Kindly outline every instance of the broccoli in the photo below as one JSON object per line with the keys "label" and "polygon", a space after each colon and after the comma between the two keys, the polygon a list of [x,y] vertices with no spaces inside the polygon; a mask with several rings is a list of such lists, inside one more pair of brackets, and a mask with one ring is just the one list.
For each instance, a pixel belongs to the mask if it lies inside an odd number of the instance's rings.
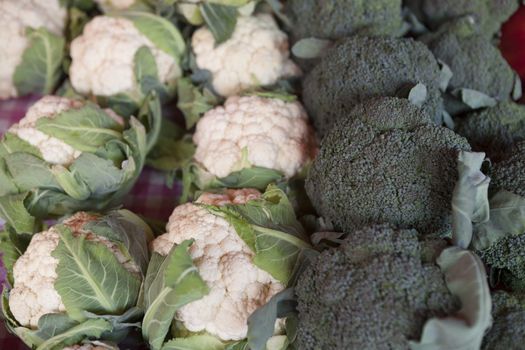
{"label": "broccoli", "polygon": [[402,32],[401,0],[355,0],[351,1],[337,0],[288,0],[285,5],[285,11],[292,22],[291,33],[294,41],[304,38],[313,37],[328,39],[339,39],[357,33],[372,35],[399,36]]}
{"label": "broccoli", "polygon": [[372,223],[390,223],[404,228],[413,227],[423,232],[444,233],[450,226],[449,220],[452,194],[456,178],[456,158],[459,150],[471,150],[466,140],[449,129],[432,124],[421,112],[414,116],[418,108],[409,108],[407,100],[398,99],[392,98],[369,100],[349,113],[349,118],[340,119],[322,141],[320,151],[309,172],[306,183],[307,193],[318,213],[332,222],[336,230],[350,231]]}
{"label": "broccoli", "polygon": [[525,197],[525,141],[517,142],[506,158],[494,164],[491,174],[491,183],[494,188],[508,191],[520,196]]}
{"label": "broccoli", "polygon": [[303,101],[314,122],[320,136],[324,136],[336,119],[346,117],[351,109],[360,102],[376,96],[395,96],[408,85],[412,86],[418,83],[423,83],[428,88],[428,97],[423,107],[426,113],[434,118],[441,117],[442,107],[442,101],[439,89],[439,67],[437,61],[425,45],[410,39],[402,39],[378,37],[350,37],[340,42],[329,51],[306,77],[303,83]]}
{"label": "broccoli", "polygon": [[484,338],[481,350],[516,350],[523,349],[525,338],[525,312],[523,296],[510,294],[503,291],[498,291],[492,294],[493,306],[493,324],[491,328]]}
{"label": "broccoli", "polygon": [[298,349],[408,349],[408,340],[419,339],[426,320],[433,317],[441,317],[455,312],[459,307],[459,302],[447,289],[441,269],[431,261],[427,261],[423,258],[422,251],[427,243],[418,241],[418,232],[414,230],[394,229],[385,225],[366,228],[353,232],[345,239],[340,247],[327,250],[320,254],[308,267],[299,278],[296,288],[298,300],[299,321],[296,345]]}
{"label": "broccoli", "polygon": [[503,57],[498,48],[493,45],[487,37],[479,33],[476,25],[472,22],[472,18],[467,17],[444,25],[437,32],[428,34],[420,39],[426,43],[434,55],[449,66],[453,73],[449,85],[450,89],[466,88],[476,90],[499,100],[509,99],[513,90],[515,81],[515,73]]}
{"label": "broccoli", "polygon": [[405,0],[405,5],[409,8],[426,24],[432,29],[435,29],[446,22],[467,15],[472,15],[482,29],[482,33],[487,36],[491,36],[500,30],[501,25],[519,8],[519,0],[414,0]]}
{"label": "broccoli", "polygon": [[498,103],[495,107],[485,109],[481,111],[472,112],[460,118],[456,118],[456,132],[467,138],[474,151],[483,151],[493,160],[497,160],[504,156],[511,150],[514,143],[525,139],[525,107],[513,102],[511,100]]}

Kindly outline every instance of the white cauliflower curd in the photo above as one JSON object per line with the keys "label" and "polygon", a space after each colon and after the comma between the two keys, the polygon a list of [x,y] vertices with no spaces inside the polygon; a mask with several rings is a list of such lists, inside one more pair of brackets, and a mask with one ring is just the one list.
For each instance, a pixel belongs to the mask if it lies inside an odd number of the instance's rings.
{"label": "white cauliflower curd", "polygon": [[[189,331],[196,332],[205,331],[223,340],[240,340],[247,336],[247,320],[252,312],[267,302],[274,295],[284,289],[283,285],[266,272],[252,264],[253,253],[243,240],[239,237],[234,228],[223,218],[214,215],[198,205],[189,203],[178,206],[171,215],[167,228],[168,232],[155,239],[152,244],[153,251],[166,256],[174,245],[189,239],[194,239],[189,252],[200,275],[210,289],[209,294],[202,298],[183,306],[177,313],[176,317]],[[248,189],[226,190],[224,194],[203,193],[196,202],[210,205],[243,204],[250,200],[260,198],[258,190]]]}
{"label": "white cauliflower curd", "polygon": [[88,23],[83,30],[83,34],[73,40],[71,44],[71,55],[72,61],[69,73],[72,86],[78,92],[85,95],[108,96],[122,93],[136,96],[139,90],[134,73],[134,56],[138,49],[144,46],[148,47],[154,57],[158,72],[158,78],[160,82],[167,83],[175,81],[181,74],[178,62],[171,56],[157,47],[143,34],[138,30],[132,21],[125,18],[104,16],[97,16]]}
{"label": "white cauliflower curd", "polygon": [[[26,251],[16,262],[13,269],[14,285],[9,296],[9,307],[14,317],[22,326],[36,329],[41,316],[50,313],[58,313],[66,311],[60,296],[54,286],[57,276],[56,269],[59,261],[51,255],[58,245],[60,238],[56,228],[52,227],[50,229],[34,235]],[[119,245],[112,242],[105,238],[81,229],[85,224],[97,218],[91,214],[79,212],[62,223],[70,228],[75,236],[85,235],[87,241],[99,242],[108,248],[122,265],[130,272],[139,275],[139,268],[131,259],[120,250]]]}
{"label": "white cauliflower curd", "polygon": [[[51,164],[68,165],[78,158],[82,152],[74,148],[62,141],[43,132],[36,129],[36,122],[41,118],[52,118],[61,113],[71,109],[81,108],[84,104],[82,101],[56,96],[45,96],[29,108],[25,116],[17,124],[13,124],[9,129],[8,132],[16,135],[21,139],[38,148],[41,153],[44,160]],[[104,109],[106,113],[120,124],[124,123],[122,118],[109,109]]]}
{"label": "white cauliflower curd", "polygon": [[[224,105],[215,108],[207,112],[198,122],[193,140],[197,147],[194,158],[199,163],[209,172],[220,178],[224,177],[235,171],[251,166],[262,167],[279,171],[289,178],[298,173],[305,163],[313,158],[317,150],[317,145],[313,130],[308,121],[308,117],[300,102],[288,102],[275,98],[266,98],[255,96],[234,96],[227,99]],[[246,164],[246,152],[248,164]]]}
{"label": "white cauliflower curd", "polygon": [[0,99],[19,96],[13,81],[13,76],[17,67],[22,62],[22,56],[29,44],[27,36],[29,28],[35,29],[44,28],[57,35],[62,35],[65,26],[67,14],[66,9],[60,6],[59,0],[0,0]]}
{"label": "white cauliflower curd", "polygon": [[280,78],[300,75],[300,70],[289,57],[288,36],[280,30],[271,15],[265,14],[260,14],[256,16],[239,16],[235,29],[230,39],[216,46],[214,36],[209,29],[205,27],[200,28],[192,36],[192,46],[196,59],[197,66],[201,69],[210,71],[213,79],[212,85],[217,93],[223,96],[232,96],[251,87],[271,85],[277,82]]}

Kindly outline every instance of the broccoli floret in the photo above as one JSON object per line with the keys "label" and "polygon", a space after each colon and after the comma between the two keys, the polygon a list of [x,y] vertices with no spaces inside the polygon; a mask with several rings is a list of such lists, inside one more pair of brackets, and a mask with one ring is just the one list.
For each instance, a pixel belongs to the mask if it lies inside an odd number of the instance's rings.
{"label": "broccoli floret", "polygon": [[351,37],[342,41],[331,49],[305,78],[303,85],[303,100],[312,118],[320,136],[324,136],[336,119],[346,117],[351,109],[361,102],[375,96],[398,96],[399,91],[409,86],[413,86],[418,83],[422,83],[427,87],[428,97],[423,106],[424,111],[432,117],[437,119],[441,115],[442,107],[442,101],[439,89],[439,69],[437,61],[425,45],[410,39],[402,39],[378,37]]}
{"label": "broccoli floret", "polygon": [[338,39],[358,33],[372,36],[376,35],[395,36],[401,35],[402,24],[401,5],[402,0],[354,0],[350,1],[338,0],[290,0],[285,2],[285,12],[291,20],[293,25],[290,29],[293,41],[304,38],[313,37],[328,39]]}
{"label": "broccoli floret", "polygon": [[432,29],[435,29],[446,22],[467,15],[471,15],[480,26],[484,35],[490,36],[499,31],[501,26],[519,7],[519,0],[414,0],[405,0],[405,5],[420,17],[420,19]]}
{"label": "broccoli floret", "polygon": [[481,350],[518,350],[523,349],[525,340],[525,312],[523,296],[515,296],[503,291],[497,291],[492,295],[493,307],[493,324],[488,333],[485,335]]}
{"label": "broccoli floret", "polygon": [[434,56],[448,65],[453,72],[453,76],[449,83],[449,89],[467,88],[479,91],[500,100],[508,99],[513,91],[515,80],[515,74],[498,49],[490,42],[490,38],[478,33],[477,26],[471,22],[471,18],[462,18],[462,19],[446,24],[435,33],[428,34],[420,39],[428,45]]}
{"label": "broccoli floret", "polygon": [[296,348],[306,350],[317,349],[408,349],[408,340],[419,339],[425,321],[433,317],[441,317],[456,312],[460,303],[448,290],[439,267],[433,263],[423,262],[421,252],[425,243],[418,242],[418,233],[414,230],[400,230],[382,225],[368,228],[350,233],[340,247],[324,251],[316,260],[312,262],[299,279],[296,288],[298,299],[299,323]]}
{"label": "broccoli floret", "polygon": [[497,160],[504,156],[511,150],[514,143],[525,139],[525,107],[511,101],[499,102],[495,107],[485,109],[480,112],[472,112],[460,118],[456,118],[456,132],[467,138],[474,151],[483,151],[493,160]]}
{"label": "broccoli floret", "polygon": [[338,231],[351,231],[372,223],[388,223],[405,228],[414,227],[423,232],[444,233],[450,226],[451,199],[456,177],[456,158],[459,150],[471,150],[466,140],[449,129],[428,123],[428,119],[407,115],[408,107],[400,108],[387,99],[383,109],[375,104],[383,100],[373,100],[355,109],[356,113],[350,112],[348,118],[340,119],[322,141],[320,151],[311,168],[306,183],[306,190],[318,213],[332,222]]}
{"label": "broccoli floret", "polygon": [[505,158],[494,165],[491,174],[491,184],[496,189],[505,190],[521,196],[525,196],[525,140],[517,143]]}

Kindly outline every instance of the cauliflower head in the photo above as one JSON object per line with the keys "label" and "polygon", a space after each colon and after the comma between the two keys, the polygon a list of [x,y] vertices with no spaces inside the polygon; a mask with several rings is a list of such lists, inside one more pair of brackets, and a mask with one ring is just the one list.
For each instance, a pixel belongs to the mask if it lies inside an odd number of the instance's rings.
{"label": "cauliflower head", "polygon": [[[306,162],[312,159],[315,155],[317,148],[314,132],[309,124],[307,115],[300,103],[296,102],[285,102],[279,99],[254,96],[234,96],[227,99],[224,105],[208,111],[198,122],[193,140],[197,147],[194,158],[212,174],[221,178],[250,165],[272,169],[282,172],[287,178],[296,174]],[[247,165],[243,158],[247,151]]]}
{"label": "cauliflower head", "polygon": [[134,54],[143,46],[148,47],[154,57],[158,72],[158,78],[160,82],[165,83],[173,82],[182,74],[177,60],[156,46],[144,35],[138,30],[132,21],[122,17],[97,16],[88,23],[84,28],[82,35],[74,39],[71,45],[71,57],[70,78],[73,88],[80,93],[85,95],[110,96],[121,93],[133,95],[139,91],[134,73]]}
{"label": "cauliflower head", "polygon": [[214,36],[209,29],[202,27],[193,34],[192,41],[192,48],[195,55],[198,68],[211,72],[213,89],[219,94],[226,97],[234,95],[252,87],[271,85],[277,82],[280,78],[300,75],[300,69],[289,59],[288,39],[286,34],[279,29],[274,19],[269,14],[261,14],[256,16],[240,16],[237,21],[236,27],[230,39],[216,46]]}
{"label": "cauliflower head", "polygon": [[[174,244],[179,244],[188,239],[194,240],[189,252],[202,278],[208,285],[210,292],[203,298],[183,306],[177,313],[176,318],[191,332],[205,331],[223,340],[240,340],[246,337],[248,328],[247,319],[254,310],[263,305],[275,294],[284,289],[283,285],[276,280],[268,273],[258,268],[252,263],[253,253],[243,240],[237,234],[233,226],[223,218],[214,215],[198,205],[190,203],[178,206],[170,217],[166,234],[160,236],[152,242],[153,251],[166,256]],[[196,202],[211,205],[243,204],[250,200],[259,198],[261,193],[252,189],[242,189],[238,190],[226,190],[224,194],[203,193]]]}
{"label": "cauliflower head", "polygon": [[[85,104],[81,101],[57,96],[45,96],[39,100],[28,109],[25,116],[18,123],[11,126],[8,131],[21,139],[38,148],[41,153],[44,160],[51,164],[68,165],[78,158],[82,152],[73,148],[64,142],[41,131],[36,129],[36,122],[41,118],[52,118],[67,110],[80,108]],[[110,109],[103,110],[111,117],[120,124],[124,124],[124,120]]]}
{"label": "cauliflower head", "polygon": [[66,23],[67,13],[66,9],[61,6],[59,0],[4,0],[0,2],[0,63],[0,99],[14,97],[18,97],[18,92],[14,84],[13,79],[14,74],[17,67],[22,61],[22,56],[29,44],[29,40],[27,37],[28,28],[36,29],[40,28],[44,28],[57,35],[62,35]]}
{"label": "cauliflower head", "polygon": [[[65,312],[66,310],[61,298],[54,285],[57,278],[56,268],[59,262],[52,254],[59,244],[60,238],[56,228],[52,227],[48,230],[35,234],[25,252],[16,262],[13,269],[14,285],[9,296],[9,307],[16,320],[23,326],[36,329],[40,318],[45,314]],[[122,252],[119,246],[106,238],[84,230],[84,225],[98,218],[97,216],[84,212],[79,212],[62,223],[72,230],[74,236],[84,235],[86,240],[101,243],[110,250],[126,270],[134,274],[139,274],[139,268],[131,258]]]}

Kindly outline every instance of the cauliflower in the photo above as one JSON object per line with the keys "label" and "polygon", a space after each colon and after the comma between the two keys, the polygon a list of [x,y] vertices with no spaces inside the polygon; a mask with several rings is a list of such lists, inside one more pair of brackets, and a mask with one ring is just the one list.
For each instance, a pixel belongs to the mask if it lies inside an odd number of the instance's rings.
{"label": "cauliflower", "polygon": [[[205,331],[224,340],[240,340],[247,336],[247,319],[252,312],[264,304],[275,294],[285,288],[267,272],[255,266],[252,261],[254,254],[248,246],[239,236],[232,225],[226,219],[214,215],[202,207],[190,203],[176,207],[167,224],[167,233],[156,238],[152,244],[153,251],[166,256],[174,245],[193,238],[194,242],[188,250],[202,278],[207,284],[210,290],[208,295],[184,306],[178,311],[176,317],[189,331],[196,332]],[[242,189],[238,190],[226,190],[224,194],[203,193],[195,203],[211,205],[242,204],[260,197],[260,193],[252,189]]]}
{"label": "cauliflower", "polygon": [[70,69],[70,77],[73,88],[80,93],[85,95],[110,96],[118,94],[128,94],[132,96],[140,95],[140,88],[137,83],[134,70],[134,61],[135,53],[142,47],[147,47],[153,56],[157,67],[159,81],[166,84],[173,83],[182,74],[176,58],[159,48],[143,33],[136,27],[133,21],[126,18],[103,16],[97,16],[84,27],[83,34],[71,42],[71,55],[72,61]]}
{"label": "cauliflower", "polygon": [[[82,107],[84,103],[80,101],[57,96],[45,96],[29,108],[24,118],[21,119],[19,123],[11,126],[8,131],[9,132],[16,135],[21,139],[38,148],[40,151],[44,160],[52,164],[67,165],[71,164],[74,160],[80,156],[81,151],[75,149],[64,142],[54,137],[48,135],[36,128],[36,122],[41,118],[53,118],[61,113],[71,109],[77,109]],[[103,110],[117,122],[123,126],[124,122],[122,118],[109,109]]]}
{"label": "cauliflower", "polygon": [[[26,251],[16,262],[13,270],[14,286],[9,295],[9,307],[15,319],[24,327],[37,328],[39,319],[45,314],[66,312],[61,296],[55,288],[55,283],[58,276],[56,270],[60,261],[51,254],[58,246],[61,236],[54,226],[48,230],[34,235]],[[139,268],[128,254],[124,253],[119,245],[108,239],[85,230],[84,225],[97,219],[95,215],[83,212],[79,212],[62,223],[72,230],[75,237],[83,235],[87,241],[100,243],[109,249],[126,270],[135,275],[139,275]]]}
{"label": "cauliflower", "polygon": [[198,68],[210,71],[213,79],[212,85],[217,93],[224,96],[231,96],[255,86],[263,86],[275,84],[280,78],[300,75],[300,69],[289,59],[288,40],[287,35],[279,29],[274,19],[267,14],[246,17],[240,16],[237,21],[236,27],[230,39],[220,45],[216,45],[214,37],[210,30],[205,27],[200,28],[192,36],[192,46]]}
{"label": "cauliflower", "polygon": [[[30,41],[28,28],[35,29],[42,28],[56,35],[61,36],[65,26],[67,13],[66,9],[61,6],[59,0],[4,0],[0,2],[0,63],[0,99],[18,96],[20,94],[15,83],[14,78],[15,72],[23,60],[23,54],[30,45]],[[33,75],[29,78],[36,80],[39,79]],[[33,71],[33,73],[40,73],[45,74],[45,72]],[[54,85],[54,82],[49,82],[50,85]]]}
{"label": "cauliflower", "polygon": [[[252,165],[276,170],[282,172],[287,178],[297,174],[304,164],[315,156],[317,146],[313,130],[308,122],[308,116],[299,102],[285,102],[279,99],[254,96],[239,97],[234,96],[227,99],[224,105],[208,111],[198,123],[193,138],[196,147],[195,160],[205,167],[207,171],[220,178]],[[247,151],[247,159],[242,155]]]}

